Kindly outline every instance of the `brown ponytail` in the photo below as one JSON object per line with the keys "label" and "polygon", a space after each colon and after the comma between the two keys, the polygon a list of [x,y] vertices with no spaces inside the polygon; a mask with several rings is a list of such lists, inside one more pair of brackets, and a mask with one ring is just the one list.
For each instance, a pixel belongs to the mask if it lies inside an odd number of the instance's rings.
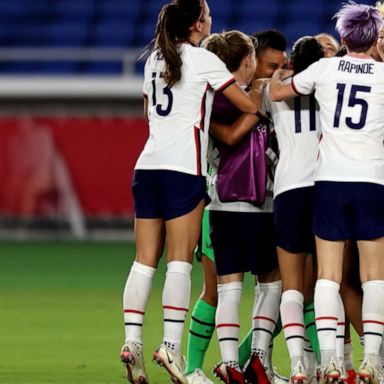
{"label": "brown ponytail", "polygon": [[164,80],[171,88],[181,77],[181,71],[182,61],[180,55],[179,44],[184,41],[187,41],[191,33],[190,28],[200,17],[205,3],[201,0],[175,0],[165,5],[162,9],[158,17],[156,28],[154,49],[158,51],[159,57],[163,58],[165,62]]}

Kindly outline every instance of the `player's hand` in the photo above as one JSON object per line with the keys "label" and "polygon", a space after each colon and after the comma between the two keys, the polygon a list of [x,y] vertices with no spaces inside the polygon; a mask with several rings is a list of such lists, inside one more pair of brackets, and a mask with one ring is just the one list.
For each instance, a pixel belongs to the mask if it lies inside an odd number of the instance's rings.
{"label": "player's hand", "polygon": [[282,81],[285,79],[290,77],[294,74],[293,70],[287,69],[277,69],[274,73],[272,77],[273,80]]}
{"label": "player's hand", "polygon": [[254,90],[256,92],[262,93],[267,84],[268,84],[269,80],[270,79],[264,78],[260,78],[262,79],[257,79],[252,82],[251,92],[252,91]]}
{"label": "player's hand", "polygon": [[258,105],[262,104],[261,103],[262,97],[262,89],[259,87],[256,88],[252,87],[248,94],[253,103],[254,103]]}

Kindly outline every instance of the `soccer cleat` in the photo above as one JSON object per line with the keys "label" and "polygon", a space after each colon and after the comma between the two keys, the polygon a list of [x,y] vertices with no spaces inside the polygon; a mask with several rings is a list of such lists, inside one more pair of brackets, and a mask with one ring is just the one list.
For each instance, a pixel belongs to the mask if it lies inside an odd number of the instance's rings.
{"label": "soccer cleat", "polygon": [[186,377],[184,376],[185,364],[185,358],[181,355],[176,355],[171,349],[167,347],[163,344],[153,353],[153,358],[154,362],[166,369],[170,376],[171,381],[176,384],[188,384]]}
{"label": "soccer cleat", "polygon": [[262,364],[259,357],[256,353],[252,353],[251,357],[245,365],[244,370],[244,378],[246,383],[251,384],[272,384],[266,372],[265,368]]}
{"label": "soccer cleat", "polygon": [[131,342],[127,342],[122,348],[120,355],[120,359],[126,368],[126,377],[129,382],[133,384],[148,384],[148,380],[144,365],[143,353],[140,344]]}
{"label": "soccer cleat", "polygon": [[384,381],[383,371],[380,366],[374,365],[370,362],[369,358],[365,358],[356,373],[356,384],[382,384]]}
{"label": "soccer cleat", "polygon": [[319,378],[318,383],[321,384],[333,384],[338,383],[340,376],[340,372],[338,367],[334,359],[332,357],[328,366],[327,366],[320,369],[319,374]]}
{"label": "soccer cleat", "polygon": [[308,377],[304,367],[303,363],[299,360],[296,364],[291,373],[290,378],[290,383],[293,384],[306,384],[308,381]]}
{"label": "soccer cleat", "polygon": [[193,372],[185,376],[188,383],[189,384],[214,384],[205,374],[201,369],[195,369]]}
{"label": "soccer cleat", "polygon": [[225,383],[228,384],[245,384],[245,382],[244,377],[242,372],[237,370],[234,368],[226,366],[225,365],[224,363],[220,362],[214,367],[213,372],[214,375]]}
{"label": "soccer cleat", "polygon": [[348,384],[356,384],[356,373],[354,369],[351,369],[347,370],[348,379],[347,380]]}
{"label": "soccer cleat", "polygon": [[228,376],[225,364],[222,362],[220,362],[216,364],[212,372],[213,373],[215,377],[219,378],[220,380],[224,382],[228,382]]}

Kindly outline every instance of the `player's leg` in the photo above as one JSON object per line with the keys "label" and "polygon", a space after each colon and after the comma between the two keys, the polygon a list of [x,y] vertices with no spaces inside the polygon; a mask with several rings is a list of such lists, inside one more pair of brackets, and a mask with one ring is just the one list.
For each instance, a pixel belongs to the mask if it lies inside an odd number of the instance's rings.
{"label": "player's leg", "polygon": [[255,286],[255,290],[254,303],[252,313],[252,330],[251,355],[249,361],[246,366],[244,375],[249,382],[253,383],[257,382],[261,384],[266,383],[272,383],[274,380],[274,373],[271,360],[272,347],[271,349],[273,335],[279,318],[279,309],[281,294],[281,283],[279,270],[275,268],[268,272],[258,276]]}
{"label": "player's leg", "polygon": [[340,371],[336,359],[336,338],[339,315],[344,311],[340,293],[340,283],[342,278],[343,258],[345,240],[352,238],[354,232],[351,214],[349,207],[351,203],[351,183],[322,181],[315,183],[314,216],[314,232],[316,236],[316,243],[318,278],[316,283],[314,299],[317,327],[321,358],[321,382],[332,382],[338,380],[340,376]]}
{"label": "player's leg", "polygon": [[372,183],[348,183],[354,186],[349,188],[352,194],[353,224],[354,237],[357,241],[360,265],[360,277],[363,293],[362,314],[364,338],[364,360],[357,372],[357,380],[363,382],[379,382],[384,375],[379,357],[379,352],[383,337],[384,325],[384,264],[382,259],[384,252],[384,212],[383,208],[384,194],[384,186]]}
{"label": "player's leg", "polygon": [[243,273],[235,273],[226,275],[218,276],[218,303],[216,315],[217,330],[222,358],[223,363],[228,366],[235,368],[239,371],[238,356],[238,351],[239,319],[238,310],[240,302],[243,282]]}
{"label": "player's leg", "polygon": [[181,353],[181,344],[184,327],[185,318],[189,308],[189,304],[191,288],[191,275],[193,253],[200,235],[202,217],[205,201],[201,200],[193,210],[181,216],[165,221],[166,228],[167,270],[162,297],[162,301],[164,316],[164,332],[162,344],[153,354],[154,360],[166,369],[174,382],[186,384],[187,382],[184,375],[185,365],[184,358]]}
{"label": "player's leg", "polygon": [[289,354],[291,362],[291,383],[302,383],[308,380],[305,366],[304,365],[304,336],[305,332],[304,321],[304,297],[303,293],[304,287],[304,275],[307,255],[303,253],[295,254],[291,253],[280,247],[277,248],[278,253],[279,263],[283,284],[283,290],[280,309],[282,324]]}
{"label": "player's leg", "polygon": [[345,244],[344,250],[343,271],[342,280],[340,288],[341,297],[344,305],[346,318],[345,325],[345,332],[344,345],[339,352],[344,354],[344,364],[346,377],[346,381],[351,384],[354,383],[356,374],[353,367],[352,352],[352,345],[350,337],[350,329],[351,323],[360,337],[363,337],[362,311],[362,298],[363,296],[359,274],[359,258],[356,241],[348,240]]}
{"label": "player's leg", "polygon": [[162,301],[164,325],[163,339],[160,346],[153,354],[153,359],[167,370],[172,380],[176,383],[187,384],[184,374],[185,362],[180,350],[186,314],[189,307],[191,284],[191,272],[192,266],[193,252],[198,242],[201,230],[201,224],[206,195],[206,181],[204,177],[173,171],[162,171],[161,176],[161,190],[159,194],[161,201],[161,210],[165,221],[166,241],[167,269],[163,288]]}
{"label": "player's leg", "polygon": [[348,384],[355,384],[356,380],[356,373],[354,369],[353,362],[353,347],[352,343],[350,329],[351,331],[351,324],[348,318],[346,318],[345,325],[345,333],[343,353],[344,353],[344,365],[346,372],[346,380]]}
{"label": "player's leg", "polygon": [[316,324],[320,348],[322,371],[322,376],[321,381],[331,381],[338,380],[340,373],[336,361],[336,342],[337,326],[340,310],[342,303],[339,293],[342,269],[344,241],[330,241],[316,237],[316,243],[318,262],[318,279],[316,283],[314,299],[316,318]]}
{"label": "player's leg", "polygon": [[358,245],[360,257],[360,275],[362,283],[363,295],[362,316],[363,320],[364,340],[364,360],[357,373],[357,377],[361,382],[374,381],[376,376],[382,377],[383,373],[379,356],[379,353],[383,337],[384,325],[384,264],[382,258],[384,251],[384,237],[368,241],[358,241]]}
{"label": "player's leg", "polygon": [[222,362],[214,368],[214,372],[219,378],[225,382],[234,382],[241,383],[245,380],[239,366],[238,350],[239,332],[240,325],[238,311],[242,292],[243,278],[243,273],[247,270],[241,245],[242,239],[242,216],[239,212],[210,211],[211,234],[211,238],[214,251],[216,271],[218,276],[218,303],[216,313],[216,330],[218,338]]}
{"label": "player's leg", "polygon": [[253,383],[257,380],[260,384],[265,383],[272,382],[274,375],[270,357],[272,338],[279,316],[279,309],[281,294],[281,281],[278,266],[276,250],[275,231],[273,213],[270,212],[250,213],[243,221],[247,223],[243,230],[245,237],[243,242],[248,258],[248,263],[251,267],[252,274],[258,278],[255,281],[255,288],[254,303],[252,311],[252,331],[251,354],[248,362],[244,368],[244,376],[248,382]]}
{"label": "player's leg", "polygon": [[204,279],[204,285],[203,290],[192,311],[189,329],[187,347],[187,355],[186,378],[190,384],[197,382],[202,383],[202,382],[209,383],[210,381],[205,375],[202,370],[205,354],[207,350],[215,328],[215,318],[217,303],[217,285],[213,251],[209,234],[209,211],[205,210],[203,220],[201,237],[196,251],[195,252],[197,259],[201,261],[203,267]]}
{"label": "player's leg", "polygon": [[304,351],[304,362],[307,372],[310,381],[315,381],[317,374],[317,368],[320,364],[320,352],[315,321],[314,303],[313,300],[315,281],[316,281],[317,269],[315,252],[307,254],[305,267],[304,290],[304,322],[305,328]]}
{"label": "player's leg", "polygon": [[136,257],[127,279],[123,295],[123,301],[125,332],[125,341],[121,353],[121,359],[126,368],[127,378],[132,384],[146,384],[148,380],[144,367],[142,333],[142,329],[146,308],[152,285],[152,279],[159,260],[163,252],[165,237],[165,228],[164,221],[161,217],[161,205],[154,192],[154,186],[157,182],[156,179],[159,175],[155,172],[149,171],[135,171],[133,189],[135,201],[135,210],[136,214],[135,225]]}
{"label": "player's leg", "polygon": [[[316,365],[320,365],[320,350],[318,340],[317,332],[316,328],[315,319],[314,303],[313,298],[307,303],[305,303],[304,310],[304,314],[305,334],[308,339],[309,349],[313,352]],[[310,370],[307,371],[310,376],[312,374]]]}
{"label": "player's leg", "polygon": [[340,292],[344,305],[346,313],[346,316],[350,321],[357,333],[361,336],[363,335],[362,312],[362,295],[363,297],[359,272],[359,257],[356,241],[348,241],[345,243],[344,254],[342,283],[341,281]]}
{"label": "player's leg", "polygon": [[[304,345],[305,337],[304,314],[304,302],[305,280],[309,281],[310,288],[313,288],[313,277],[307,274],[307,254],[314,251],[314,240],[312,232],[313,214],[313,187],[307,187],[290,190],[278,195],[274,201],[277,244],[277,251],[283,287],[283,291],[280,308],[281,319],[291,363],[291,372],[290,379],[293,384],[307,382],[308,378],[304,361]],[[308,297],[313,292],[307,292]]]}

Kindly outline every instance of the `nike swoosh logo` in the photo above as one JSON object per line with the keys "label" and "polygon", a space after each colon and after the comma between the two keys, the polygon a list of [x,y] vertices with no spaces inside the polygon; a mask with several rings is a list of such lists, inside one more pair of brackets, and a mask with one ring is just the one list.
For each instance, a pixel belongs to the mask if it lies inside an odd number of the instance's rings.
{"label": "nike swoosh logo", "polygon": [[173,361],[169,356],[167,349],[166,348],[166,353],[169,365],[170,364],[174,363],[173,362]]}

